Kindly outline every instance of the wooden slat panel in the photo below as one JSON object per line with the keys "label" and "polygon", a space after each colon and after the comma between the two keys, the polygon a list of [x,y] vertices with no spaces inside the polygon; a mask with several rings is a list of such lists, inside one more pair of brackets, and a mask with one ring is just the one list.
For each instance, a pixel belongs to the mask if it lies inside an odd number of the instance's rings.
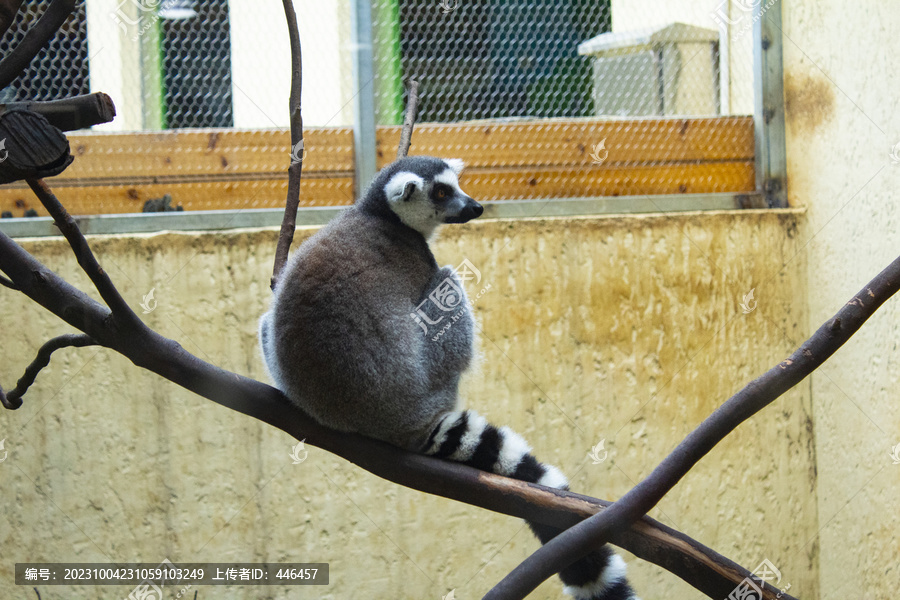
{"label": "wooden slat panel", "polygon": [[[173,196],[173,205],[181,204],[185,210],[216,210],[254,208],[276,208],[284,206],[287,187],[287,180],[257,180],[220,182],[151,184],[138,186],[99,186],[69,187],[51,184],[54,192],[70,213],[76,215],[126,213],[139,213],[147,199],[160,197],[167,193]],[[352,203],[353,178],[337,179],[306,179],[301,186],[301,206],[334,206]],[[26,209],[33,208],[42,216],[47,216],[46,211],[28,188],[0,191],[0,209],[12,211],[16,217],[21,217]]]}
{"label": "wooden slat panel", "polygon": [[[754,189],[752,118],[737,117],[709,119],[584,119],[495,122],[416,126],[413,138],[413,153],[462,158],[469,167],[462,176],[465,189],[477,199],[489,200],[680,193],[742,192]],[[157,133],[71,135],[70,140],[77,161],[61,176],[51,182],[72,214],[139,212],[145,200],[168,193],[187,210],[227,209],[282,206],[286,191],[289,138],[287,130],[249,131],[213,130],[182,130]],[[346,205],[354,198],[352,131],[345,128],[319,129],[305,131],[306,156],[301,194],[302,206]],[[0,208],[20,217],[28,207],[43,211],[22,183],[0,187]],[[379,127],[377,137],[380,167],[394,159],[399,138],[399,127]],[[603,141],[608,152],[601,166],[592,165],[592,146]]]}
{"label": "wooden slat panel", "polygon": [[[417,125],[413,133],[411,154],[461,158],[471,167],[531,166],[591,166],[593,146],[603,141],[608,153],[604,165],[657,164],[662,162],[753,160],[754,153],[753,122],[749,116],[707,119],[639,119],[619,120],[593,119],[528,121],[524,122],[439,125]],[[400,127],[384,127],[377,130],[378,168],[394,160],[400,133]]]}
{"label": "wooden slat panel", "polygon": [[[630,168],[598,167],[590,169],[554,168],[477,170],[464,172],[462,179],[463,188],[477,200],[489,200],[653,194],[702,193],[752,190],[754,183],[754,168],[751,162],[729,162]],[[53,186],[57,194],[72,214],[92,214],[140,212],[144,201],[168,193],[173,196],[173,204],[182,204],[186,210],[201,210],[282,207],[286,192],[286,180],[274,180],[155,184],[136,186],[95,186],[75,187]],[[352,203],[353,179],[348,177],[335,179],[303,179],[301,193],[301,206],[345,205]],[[45,211],[27,189],[0,191],[0,208],[13,211],[19,217],[26,208],[34,208],[43,216]],[[17,200],[21,203],[17,208],[10,208]]]}
{"label": "wooden slat panel", "polygon": [[520,170],[463,171],[461,186],[477,200],[486,200],[638,195],[651,194],[703,193],[748,191],[754,188],[754,164],[750,162],[728,162],[629,168],[599,167],[591,169],[567,168],[539,168]]}
{"label": "wooden slat panel", "polygon": [[[153,133],[103,134],[74,134],[69,137],[75,162],[59,179],[66,180],[89,178],[163,178],[196,175],[228,177],[262,173],[275,174],[285,172],[290,162],[290,137],[288,130],[237,131],[223,130],[176,130]],[[304,166],[304,173],[353,172],[352,130],[344,128],[312,128],[304,131],[304,145],[307,151]]]}
{"label": "wooden slat panel", "polygon": [[[650,163],[707,160],[753,160],[753,121],[748,116],[715,119],[643,119],[612,121],[604,119],[548,120],[507,123],[420,125],[415,128],[412,151],[416,154],[463,158],[471,167],[591,165],[592,146],[604,140],[608,151],[607,164]],[[83,134],[70,136],[73,153],[77,159],[61,179],[139,177],[177,177],[187,175],[233,176],[241,174],[282,172],[288,163],[289,133],[285,130],[243,131],[184,130],[155,133],[112,134]],[[344,128],[307,129],[304,135],[307,154],[303,169],[307,172],[353,171],[352,130]],[[377,138],[380,167],[394,159],[400,127],[378,127]]]}

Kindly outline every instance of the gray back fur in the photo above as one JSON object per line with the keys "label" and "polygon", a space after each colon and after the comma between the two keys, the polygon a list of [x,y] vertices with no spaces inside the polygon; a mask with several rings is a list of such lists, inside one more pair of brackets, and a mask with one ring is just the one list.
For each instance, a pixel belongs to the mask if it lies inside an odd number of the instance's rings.
{"label": "gray back fur", "polygon": [[266,365],[276,386],[303,409],[324,424],[343,431],[356,432],[418,451],[440,416],[456,407],[459,378],[472,359],[475,325],[465,296],[454,311],[458,316],[448,331],[436,339],[432,330],[427,335],[412,316],[419,308],[433,321],[445,316],[431,301],[421,305],[438,286],[452,284],[462,293],[462,285],[449,267],[439,268],[424,236],[401,221],[388,204],[383,188],[397,172],[411,171],[426,180],[446,171],[449,163],[432,157],[405,158],[385,168],[358,202],[301,245],[286,265],[275,291],[272,306],[260,321],[260,341]]}

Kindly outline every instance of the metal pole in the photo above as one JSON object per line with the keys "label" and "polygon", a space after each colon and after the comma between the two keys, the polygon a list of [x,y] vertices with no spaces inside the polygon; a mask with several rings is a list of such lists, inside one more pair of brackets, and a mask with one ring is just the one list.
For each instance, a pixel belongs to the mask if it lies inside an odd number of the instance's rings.
{"label": "metal pole", "polygon": [[353,77],[358,91],[354,98],[354,121],[353,125],[354,139],[355,193],[358,198],[375,176],[376,170],[375,104],[374,97],[374,69],[372,31],[372,14],[370,0],[352,0],[351,5],[351,25],[356,41],[353,54]]}
{"label": "metal pole", "polygon": [[374,18],[373,25],[374,38],[373,43],[377,71],[379,76],[375,83],[376,107],[376,124],[381,125],[402,125],[404,116],[404,90],[401,58],[399,12],[399,0],[376,0],[372,6]]}
{"label": "metal pole", "polygon": [[753,25],[754,110],[756,183],[757,191],[763,193],[769,207],[787,207],[787,182],[783,85],[783,43],[781,31],[782,15],[782,1],[772,0],[760,6],[765,9]]}

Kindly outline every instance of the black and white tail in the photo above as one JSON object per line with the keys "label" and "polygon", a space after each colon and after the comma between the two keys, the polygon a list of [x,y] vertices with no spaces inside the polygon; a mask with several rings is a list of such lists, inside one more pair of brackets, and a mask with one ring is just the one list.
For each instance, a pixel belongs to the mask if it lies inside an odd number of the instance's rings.
{"label": "black and white tail", "polygon": [[[425,447],[425,454],[458,462],[486,471],[533,483],[568,491],[568,480],[556,467],[540,463],[530,454],[531,448],[521,436],[507,427],[496,428],[474,411],[455,411],[446,414],[432,432]],[[578,600],[637,600],[635,593],[627,581],[625,575],[626,567],[623,559],[605,546],[559,572],[565,587],[564,591]],[[562,531],[542,524],[527,522],[543,545]]]}

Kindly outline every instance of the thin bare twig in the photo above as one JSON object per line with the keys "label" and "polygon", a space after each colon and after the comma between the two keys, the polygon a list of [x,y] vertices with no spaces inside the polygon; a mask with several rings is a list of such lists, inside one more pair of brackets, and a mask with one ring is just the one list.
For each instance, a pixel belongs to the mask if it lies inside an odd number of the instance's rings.
{"label": "thin bare twig", "polygon": [[41,370],[49,365],[52,353],[59,349],[69,347],[82,347],[96,345],[96,341],[84,334],[66,334],[51,339],[40,348],[35,358],[18,381],[15,388],[4,396],[0,391],[0,402],[8,409],[14,410],[22,406],[22,398],[29,388],[33,384]]}
{"label": "thin bare twig", "polygon": [[416,119],[418,96],[418,82],[410,78],[408,88],[408,99],[404,122],[401,132],[401,138],[398,146],[397,159],[398,160],[407,156],[411,145],[411,138]]}
{"label": "thin bare twig", "polygon": [[298,210],[303,161],[305,152],[303,140],[303,124],[301,110],[302,72],[302,53],[297,20],[292,0],[282,0],[289,32],[292,66],[291,91],[289,101],[291,137],[291,163],[288,169],[288,187],[284,215],[276,248],[274,266],[270,286],[274,290],[288,257],[296,226],[296,218]]}
{"label": "thin bare twig", "polygon": [[79,264],[91,280],[102,298],[110,308],[113,316],[118,324],[135,327],[143,325],[141,321],[128,305],[112,282],[108,275],[98,263],[84,237],[74,220],[55,196],[43,180],[26,180],[29,186],[47,210],[69,243]]}
{"label": "thin bare twig", "polygon": [[0,62],[0,89],[5,88],[21,74],[46,44],[51,39],[73,11],[75,7],[75,0],[52,0],[50,4],[36,24],[27,31],[21,43],[14,47]]}
{"label": "thin bare twig", "polygon": [[900,288],[900,258],[897,258],[861,290],[789,357],[749,384],[719,407],[676,447],[647,477],[606,510],[565,531],[535,552],[508,575],[485,596],[484,600],[520,600],[553,574],[558,572],[643,516],[657,504],[697,462],[739,425],[796,385],[821,365],[849,339],[878,308]]}
{"label": "thin bare twig", "polygon": [[[126,333],[106,325],[111,315],[109,309],[73,287],[43,265],[6,235],[0,232],[0,267],[27,296],[73,326],[86,332],[99,344],[116,350],[136,364],[206,398],[260,420],[350,461],[374,474],[401,485],[495,511],[564,529],[597,512],[609,504],[586,496],[551,489],[479,471],[463,465],[407,452],[396,447],[361,436],[342,433],[325,428],[299,410],[282,394],[272,387],[211,365],[190,354],[178,344],[147,328]],[[613,542],[642,558],[666,568],[712,598],[721,590],[732,588],[748,574],[746,570],[695,541],[648,518],[644,519],[617,535]]]}
{"label": "thin bare twig", "polygon": [[14,290],[18,290],[18,287],[11,281],[5,277],[1,275],[0,276],[0,285],[2,285],[6,287]]}

